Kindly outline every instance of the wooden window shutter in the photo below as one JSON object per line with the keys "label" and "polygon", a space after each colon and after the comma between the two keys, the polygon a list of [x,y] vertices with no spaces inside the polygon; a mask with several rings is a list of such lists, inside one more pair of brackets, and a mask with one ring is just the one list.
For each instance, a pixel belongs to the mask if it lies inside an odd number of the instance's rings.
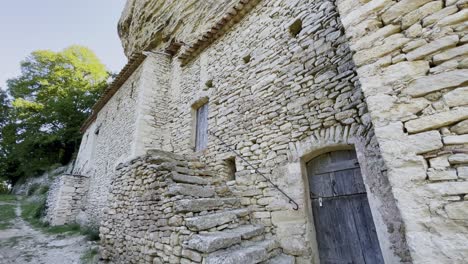
{"label": "wooden window shutter", "polygon": [[197,110],[196,131],[196,138],[195,151],[199,151],[204,149],[207,147],[208,139],[208,103],[206,103],[198,108]]}

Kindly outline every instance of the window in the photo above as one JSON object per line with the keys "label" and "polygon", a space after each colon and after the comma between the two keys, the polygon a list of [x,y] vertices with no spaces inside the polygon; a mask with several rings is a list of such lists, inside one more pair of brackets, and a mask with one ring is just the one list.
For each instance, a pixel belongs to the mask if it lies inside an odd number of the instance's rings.
{"label": "window", "polygon": [[204,149],[207,147],[208,137],[208,103],[205,103],[198,108],[196,112],[196,125],[195,146],[195,151],[199,151]]}
{"label": "window", "polygon": [[232,157],[225,160],[227,168],[227,179],[228,181],[232,181],[236,179],[235,175],[237,171],[235,157]]}

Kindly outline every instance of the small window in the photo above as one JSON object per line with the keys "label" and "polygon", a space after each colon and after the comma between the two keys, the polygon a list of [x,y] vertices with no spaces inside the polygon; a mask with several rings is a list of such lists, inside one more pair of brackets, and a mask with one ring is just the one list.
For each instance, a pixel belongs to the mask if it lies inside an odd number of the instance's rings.
{"label": "small window", "polygon": [[237,171],[235,159],[235,157],[231,157],[231,158],[226,159],[227,173],[227,180],[230,181],[234,180],[236,179],[235,175]]}
{"label": "small window", "polygon": [[195,147],[195,151],[199,151],[204,149],[207,147],[208,137],[208,103],[205,103],[197,109],[196,114],[196,126]]}
{"label": "small window", "polygon": [[95,135],[99,135],[102,124],[99,124],[96,128],[94,132]]}

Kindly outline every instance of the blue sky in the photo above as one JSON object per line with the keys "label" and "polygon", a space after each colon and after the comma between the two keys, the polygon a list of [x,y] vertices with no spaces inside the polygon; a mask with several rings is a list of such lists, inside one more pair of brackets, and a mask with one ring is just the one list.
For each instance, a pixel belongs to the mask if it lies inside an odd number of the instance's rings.
{"label": "blue sky", "polygon": [[71,45],[76,44],[87,46],[93,50],[110,71],[117,72],[125,65],[126,59],[117,32],[117,23],[126,1],[127,0],[12,0],[3,2],[0,8],[0,87],[6,88],[5,81],[9,78],[15,77],[20,73],[19,68],[20,61],[33,51],[40,49],[49,49],[55,51],[59,51]]}

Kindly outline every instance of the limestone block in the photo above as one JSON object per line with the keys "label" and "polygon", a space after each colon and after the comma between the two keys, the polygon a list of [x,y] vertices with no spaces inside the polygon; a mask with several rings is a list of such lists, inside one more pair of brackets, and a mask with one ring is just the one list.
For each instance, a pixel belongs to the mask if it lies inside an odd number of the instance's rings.
{"label": "limestone block", "polygon": [[402,0],[392,6],[386,11],[382,14],[382,19],[385,24],[389,24],[392,21],[410,12],[427,3],[431,1],[432,0]]}
{"label": "limestone block", "polygon": [[464,9],[454,14],[441,19],[436,25],[440,27],[445,26],[452,25],[463,22],[468,20],[468,9]]}
{"label": "limestone block", "polygon": [[456,46],[460,38],[456,35],[450,35],[452,36],[448,36],[437,39],[408,53],[406,57],[410,61],[421,59],[431,54],[443,49]]}
{"label": "limestone block", "polygon": [[450,6],[455,4],[460,0],[446,0],[445,3],[446,1],[446,6]]}
{"label": "limestone block", "polygon": [[[267,264],[295,264],[295,258],[292,256],[287,255],[283,254],[281,254],[271,259],[264,263]],[[310,260],[309,263],[311,263]]]}
{"label": "limestone block", "polygon": [[467,55],[468,53],[468,44],[467,44],[460,46],[447,50],[436,55],[433,58],[434,63],[439,64],[443,62],[459,56]]}
{"label": "limestone block", "polygon": [[468,58],[466,58],[459,62],[458,67],[458,68],[463,69],[468,69]]}
{"label": "limestone block", "polygon": [[186,200],[180,200],[175,202],[175,208],[176,212],[199,212],[207,210],[212,210],[218,208],[222,206],[231,205],[237,205],[241,202],[235,198],[217,198],[219,199],[211,198],[200,198],[202,199]]}
{"label": "limestone block", "polygon": [[356,111],[355,109],[351,109],[341,112],[337,113],[335,116],[336,119],[341,121],[342,120],[356,116]]}
{"label": "limestone block", "polygon": [[376,46],[370,49],[358,51],[353,57],[355,62],[357,66],[360,66],[371,60],[379,59],[385,55],[394,51],[400,48],[411,40],[407,38],[400,34],[394,34],[386,39],[384,43],[381,45]]}
{"label": "limestone block", "polygon": [[285,239],[280,239],[280,243],[284,251],[284,253],[292,255],[304,255],[307,250],[308,249],[305,242],[303,238],[291,237],[285,237]]}
{"label": "limestone block", "polygon": [[425,27],[432,24],[437,22],[446,17],[457,12],[458,10],[459,9],[455,6],[449,6],[423,19],[423,26]]}
{"label": "limestone block", "polygon": [[457,153],[459,154],[450,155],[448,158],[450,164],[468,164],[468,154],[462,153]]}
{"label": "limestone block", "polygon": [[443,140],[445,145],[462,144],[468,144],[468,134],[464,135],[448,136],[444,136]]}
{"label": "limestone block", "polygon": [[448,161],[448,156],[441,156],[439,157],[433,158],[429,160],[430,167],[436,169],[444,169],[448,167],[450,167],[450,163]]}
{"label": "limestone block", "polygon": [[450,128],[450,131],[460,135],[461,134],[468,134],[468,120],[464,120],[455,125]]}
{"label": "limestone block", "polygon": [[468,87],[461,87],[463,88],[458,88],[449,92],[443,96],[444,100],[447,104],[448,106],[452,107],[456,106],[467,105],[468,103]]}
{"label": "limestone block", "polygon": [[437,195],[450,196],[464,194],[468,193],[468,182],[455,182],[451,181],[453,182],[444,182],[430,183],[426,185],[430,191],[434,192]]}
{"label": "limestone block", "polygon": [[420,76],[424,76],[429,70],[429,62],[421,60],[419,61],[415,61],[407,62],[409,61],[400,62],[396,64],[389,66],[383,69],[382,70],[381,76],[377,77],[383,79],[383,83],[391,83],[397,81],[406,81],[411,80]]}
{"label": "limestone block", "polygon": [[467,43],[468,41],[468,35],[463,36],[460,40],[460,43],[463,44]]}
{"label": "limestone block", "polygon": [[417,39],[415,40],[410,42],[405,45],[402,49],[403,52],[408,52],[413,50],[417,48],[427,44],[427,41],[424,39]]}
{"label": "limestone block", "polygon": [[419,24],[415,24],[408,28],[405,32],[406,36],[409,37],[414,38],[419,37],[422,33],[422,28],[421,24],[417,23]]}
{"label": "limestone block", "polygon": [[175,195],[184,195],[198,197],[205,197],[205,198],[214,196],[215,193],[214,188],[206,186],[201,186],[189,184],[184,184],[178,183],[180,184],[175,184],[170,186],[169,185],[168,194]]}
{"label": "limestone block", "polygon": [[391,24],[384,27],[383,27],[372,33],[357,40],[356,43],[352,44],[351,47],[353,50],[358,51],[365,48],[369,48],[372,47],[373,43],[377,40],[387,37],[393,34],[401,32],[400,31],[400,26]]}
{"label": "limestone block", "polygon": [[463,201],[459,202],[456,202],[450,203],[445,206],[445,211],[446,211],[449,218],[459,220],[468,220],[468,201]]}
{"label": "limestone block", "polygon": [[412,25],[419,22],[421,19],[442,9],[443,7],[443,2],[441,1],[433,1],[435,2],[430,2],[419,8],[409,13],[402,18],[402,28],[405,29],[409,28]]}
{"label": "limestone block", "polygon": [[270,218],[271,214],[270,216],[270,212],[253,212],[252,215],[253,218]]}
{"label": "limestone block", "polygon": [[441,112],[431,115],[427,116],[423,116],[419,118],[409,121],[405,123],[405,127],[409,133],[415,133],[425,131],[442,127],[457,122],[461,120],[468,119],[468,107],[461,107],[449,111]]}
{"label": "limestone block", "polygon": [[429,132],[425,132],[408,136],[408,146],[410,150],[411,151],[417,153],[415,154],[420,154],[439,149],[443,147],[443,146],[440,134],[438,131],[427,131]]}
{"label": "limestone block", "polygon": [[457,174],[455,170],[437,170],[430,168],[427,173],[430,180],[434,181],[443,180],[452,180],[457,179]]}
{"label": "limestone block", "polygon": [[359,22],[370,15],[371,14],[380,10],[384,8],[387,4],[393,2],[390,0],[372,0],[367,3],[354,9],[354,10],[344,17],[342,19],[342,24],[346,27],[348,27]]}
{"label": "limestone block", "polygon": [[200,262],[202,258],[201,254],[195,251],[183,248],[181,253],[182,255],[183,256],[194,261],[199,262]]}
{"label": "limestone block", "polygon": [[420,78],[412,82],[403,92],[410,95],[415,97],[424,95],[432,92],[437,91],[448,88],[455,87],[462,85],[468,81],[468,69],[461,69],[448,72],[445,72]]}
{"label": "limestone block", "polygon": [[468,166],[461,166],[463,167],[458,167],[457,170],[458,177],[464,179],[468,179]]}

